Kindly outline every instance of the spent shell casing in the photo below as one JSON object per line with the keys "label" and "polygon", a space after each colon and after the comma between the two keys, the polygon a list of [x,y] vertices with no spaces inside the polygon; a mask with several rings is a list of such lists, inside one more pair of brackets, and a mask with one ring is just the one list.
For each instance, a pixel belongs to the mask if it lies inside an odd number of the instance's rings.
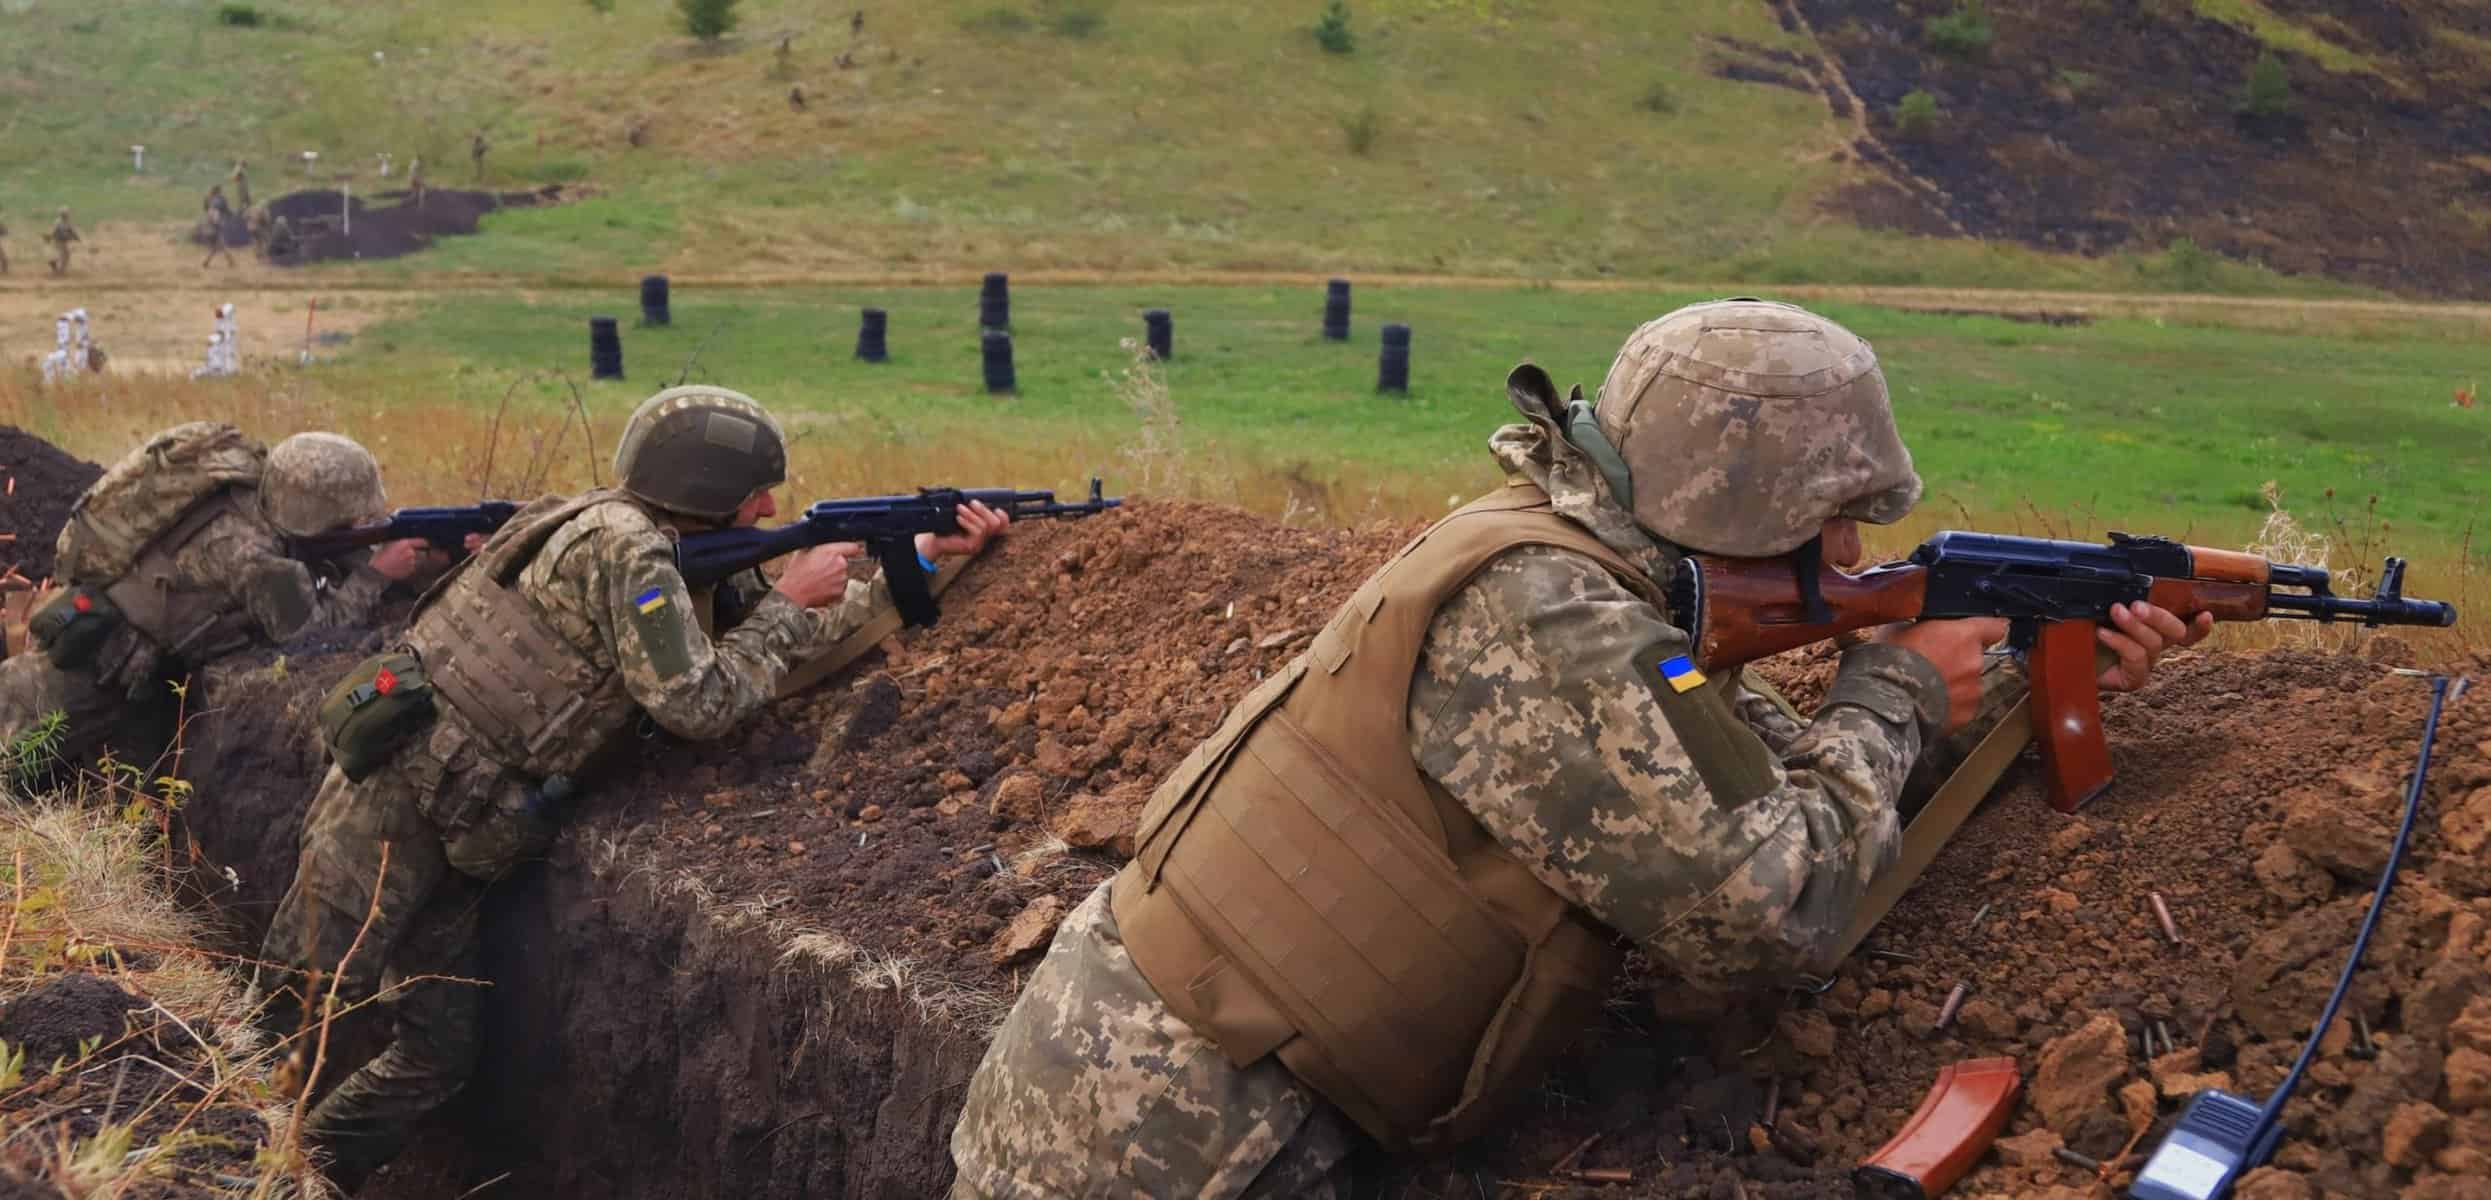
{"label": "spent shell casing", "polygon": [[2165,1054],[2176,1052],[2176,1044],[2164,1020],[2157,1019],[2154,1023],[2154,1028],[2160,1039]]}
{"label": "spent shell casing", "polygon": [[1943,1005],[1937,1019],[1934,1029],[1942,1032],[1951,1024],[1968,994],[1969,988],[1968,983],[1958,982],[1951,991]]}
{"label": "spent shell casing", "polygon": [[2173,944],[2180,944],[2182,940],[2168,907],[2160,892],[2149,892],[2150,904],[2165,937]]}
{"label": "spent shell casing", "polygon": [[2052,1150],[2053,1156],[2061,1161],[2088,1171],[2099,1171],[2101,1165],[2098,1161],[2072,1149],[2062,1146]]}

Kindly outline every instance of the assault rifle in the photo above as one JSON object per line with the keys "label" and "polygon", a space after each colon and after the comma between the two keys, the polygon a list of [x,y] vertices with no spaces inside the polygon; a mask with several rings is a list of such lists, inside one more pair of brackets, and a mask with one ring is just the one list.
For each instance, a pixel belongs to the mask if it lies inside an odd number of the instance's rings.
{"label": "assault rifle", "polygon": [[354,549],[411,538],[421,538],[456,557],[465,555],[464,539],[470,534],[492,535],[522,507],[515,501],[489,500],[467,507],[414,507],[397,509],[383,520],[289,540],[289,555],[300,560],[319,561],[336,558]]}
{"label": "assault rifle", "polygon": [[932,625],[940,618],[913,540],[918,533],[958,533],[957,511],[974,501],[1008,514],[1015,521],[1045,518],[1079,518],[1121,506],[1121,498],[1103,498],[1101,481],[1093,477],[1086,502],[1058,503],[1052,490],[925,488],[914,494],[820,501],[810,505],[798,522],[770,528],[739,528],[684,534],[677,543],[677,566],[687,585],[697,588],[716,584],[737,573],[796,550],[836,542],[864,542],[887,578],[898,610],[908,626]]}
{"label": "assault rifle", "polygon": [[2147,601],[2187,620],[2209,612],[2220,622],[2281,618],[2382,625],[2452,626],[2458,617],[2452,605],[2403,597],[2404,559],[2388,557],[2373,597],[2335,597],[2326,569],[2273,562],[2252,554],[2191,546],[2166,538],[2112,534],[2108,545],[1948,530],[1937,534],[1901,561],[1853,575],[1816,568],[1813,558],[1731,559],[1699,555],[1682,560],[1673,583],[1672,608],[1692,636],[1697,667],[1726,669],[1849,631],[1916,619],[2002,617],[2010,620],[2009,650],[2022,654],[2030,675],[2033,719],[2054,808],[2071,813],[2107,787],[2113,775],[2100,721],[2094,629],[2109,622],[2113,603]]}

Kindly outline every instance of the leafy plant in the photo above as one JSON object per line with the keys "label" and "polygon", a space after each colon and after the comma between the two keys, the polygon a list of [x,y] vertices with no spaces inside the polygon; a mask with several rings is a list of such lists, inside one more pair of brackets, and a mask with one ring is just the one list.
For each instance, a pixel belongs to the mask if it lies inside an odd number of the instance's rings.
{"label": "leafy plant", "polygon": [[1367,157],[1381,136],[1382,114],[1372,102],[1361,107],[1357,112],[1341,118],[1340,123],[1347,147],[1354,156]]}
{"label": "leafy plant", "polygon": [[1346,0],[1329,0],[1313,30],[1316,40],[1326,52],[1344,55],[1353,53],[1356,47],[1356,37],[1350,25],[1350,11]]}
{"label": "leafy plant", "polygon": [[1943,122],[1944,113],[1933,95],[1923,89],[1915,89],[1901,98],[1894,111],[1894,126],[1899,136],[1916,140],[1925,139],[1935,134]]}
{"label": "leafy plant", "polygon": [[225,3],[218,6],[217,15],[219,23],[228,27],[255,28],[262,26],[262,16],[254,6],[242,3]]}
{"label": "leafy plant", "polygon": [[1926,20],[1922,27],[1923,39],[1933,50],[1958,58],[1972,58],[1985,53],[1994,39],[1995,29],[1988,16],[1983,0],[1961,0],[1954,12]]}
{"label": "leafy plant", "polygon": [[1677,101],[1674,93],[1665,82],[1656,80],[1650,83],[1637,98],[1635,106],[1645,112],[1662,115],[1674,113],[1677,109]]}
{"label": "leafy plant", "polygon": [[736,28],[739,20],[738,8],[739,0],[675,0],[685,31],[705,41],[714,41]]}
{"label": "leafy plant", "polygon": [[2235,107],[2238,113],[2252,117],[2274,117],[2289,111],[2293,105],[2293,94],[2287,69],[2281,59],[2271,51],[2265,51],[2250,67]]}

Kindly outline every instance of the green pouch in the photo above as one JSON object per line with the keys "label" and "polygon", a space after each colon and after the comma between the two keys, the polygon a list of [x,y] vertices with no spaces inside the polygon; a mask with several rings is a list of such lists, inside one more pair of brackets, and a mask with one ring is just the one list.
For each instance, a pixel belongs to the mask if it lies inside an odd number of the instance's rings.
{"label": "green pouch", "polygon": [[437,715],[433,689],[425,675],[421,660],[404,650],[387,652],[363,660],[326,694],[317,713],[322,738],[336,764],[350,780],[361,781],[413,737],[430,727]]}
{"label": "green pouch", "polygon": [[122,614],[102,590],[71,585],[33,613],[28,623],[29,639],[42,648],[55,666],[68,671],[91,665],[105,641],[125,624]]}

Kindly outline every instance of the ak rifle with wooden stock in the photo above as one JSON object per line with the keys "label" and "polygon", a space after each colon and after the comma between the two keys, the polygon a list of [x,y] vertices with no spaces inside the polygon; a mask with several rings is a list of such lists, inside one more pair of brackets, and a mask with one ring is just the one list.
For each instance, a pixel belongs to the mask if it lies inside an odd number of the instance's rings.
{"label": "ak rifle with wooden stock", "polygon": [[838,542],[861,542],[880,564],[902,618],[911,626],[933,625],[939,617],[926,570],[918,558],[914,538],[917,533],[958,534],[957,512],[972,501],[1009,515],[1014,522],[1045,518],[1078,518],[1119,507],[1122,499],[1103,497],[1101,480],[1091,479],[1087,500],[1060,504],[1051,490],[924,488],[915,494],[827,500],[811,504],[800,519],[784,526],[735,528],[684,534],[677,542],[677,566],[687,585],[696,588],[713,585],[752,567],[803,548]]}
{"label": "ak rifle with wooden stock", "polygon": [[354,549],[418,537],[456,557],[464,557],[467,534],[490,536],[510,520],[522,505],[512,500],[486,500],[472,506],[399,508],[382,520],[290,539],[288,553],[299,560],[318,561],[333,559]]}
{"label": "ak rifle with wooden stock", "polygon": [[2010,621],[2009,649],[2022,654],[2029,673],[2035,738],[2041,747],[2050,804],[2071,813],[2107,787],[2113,774],[2100,718],[2094,633],[2117,603],[2149,602],[2187,620],[2206,612],[2223,622],[2282,618],[2381,625],[2452,627],[2458,616],[2450,604],[2403,597],[2404,559],[2389,556],[2371,598],[2336,597],[2324,568],[2277,563],[2253,554],[2191,546],[2166,538],[2112,534],[2108,545],[1947,530],[1918,546],[1906,560],[1851,575],[1817,567],[1812,556],[1752,559],[1693,556],[1682,560],[1673,584],[1672,607],[1692,636],[1698,668],[1724,670],[1850,631],[1920,619],[1999,617]]}

